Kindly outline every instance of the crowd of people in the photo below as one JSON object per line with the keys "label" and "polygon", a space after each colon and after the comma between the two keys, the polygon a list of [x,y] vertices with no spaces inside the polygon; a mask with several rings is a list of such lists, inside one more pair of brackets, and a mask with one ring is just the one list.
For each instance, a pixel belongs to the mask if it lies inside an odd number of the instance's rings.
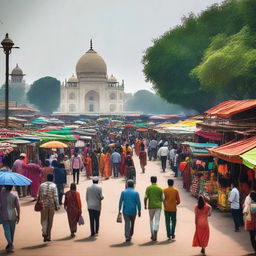
{"label": "crowd of people", "polygon": [[[44,242],[51,241],[51,232],[54,214],[63,204],[67,214],[71,237],[75,237],[77,230],[77,225],[85,223],[82,216],[82,200],[77,189],[82,171],[87,178],[92,180],[92,184],[86,189],[86,202],[89,215],[91,236],[97,236],[99,232],[102,199],[104,199],[102,189],[99,185],[100,179],[107,180],[111,178],[124,177],[126,184],[126,189],[120,193],[118,216],[123,215],[125,226],[125,241],[130,242],[133,235],[136,216],[141,217],[141,203],[139,193],[135,190],[136,178],[136,170],[133,158],[135,154],[139,159],[142,174],[146,172],[147,161],[157,160],[157,157],[161,162],[162,172],[166,172],[168,159],[175,178],[179,175],[178,166],[180,159],[180,152],[178,146],[162,140],[138,138],[132,142],[125,139],[121,142],[117,141],[103,146],[89,144],[82,150],[76,150],[72,156],[65,155],[61,157],[57,151],[52,151],[44,161],[36,161],[36,163],[27,163],[26,154],[20,154],[19,158],[13,163],[12,169],[9,168],[3,159],[1,169],[12,171],[24,175],[32,180],[31,186],[16,186],[17,195],[12,192],[14,186],[7,186],[1,187],[0,200],[0,223],[3,224],[4,232],[7,241],[6,252],[13,252],[14,248],[13,244],[15,227],[20,218],[20,211],[19,198],[25,197],[29,194],[38,207],[41,214],[42,235]],[[144,200],[144,208],[148,209],[151,234],[151,241],[157,241],[160,220],[162,208],[164,209],[164,213],[167,239],[176,239],[175,231],[177,220],[177,207],[180,203],[179,191],[175,188],[173,179],[167,179],[167,188],[163,189],[157,185],[157,176],[152,176],[150,180],[152,184],[145,189]],[[192,245],[196,247],[201,247],[201,253],[204,254],[209,240],[209,229],[208,218],[211,214],[211,206],[206,203],[203,196],[199,196],[197,205],[194,207],[196,228]],[[244,212],[247,217],[245,225],[245,229],[250,231],[251,244],[256,252],[256,241],[255,237],[256,223],[256,201],[255,192],[252,192],[246,200]],[[68,191],[64,194],[64,189],[67,184],[67,175],[71,175],[73,180]],[[231,203],[237,200],[235,190],[230,197]],[[232,210],[232,213],[236,221],[236,212]],[[235,221],[236,229],[240,228]]]}

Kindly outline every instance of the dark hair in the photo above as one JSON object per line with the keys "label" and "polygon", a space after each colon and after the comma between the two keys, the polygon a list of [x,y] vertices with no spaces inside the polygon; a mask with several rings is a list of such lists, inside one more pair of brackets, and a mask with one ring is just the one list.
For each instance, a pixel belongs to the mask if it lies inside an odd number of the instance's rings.
{"label": "dark hair", "polygon": [[256,202],[256,192],[254,191],[253,190],[250,194],[250,196],[252,200],[252,201]]}
{"label": "dark hair", "polygon": [[99,180],[93,180],[93,184],[98,184],[99,182]]}
{"label": "dark hair", "polygon": [[155,176],[151,176],[150,181],[151,179],[151,183],[156,183],[157,181],[157,177]]}
{"label": "dark hair", "polygon": [[167,182],[169,186],[173,186],[174,182],[174,180],[172,179],[168,179]]}
{"label": "dark hair", "polygon": [[203,209],[205,205],[205,202],[203,196],[199,196],[198,201],[198,209]]}
{"label": "dark hair", "polygon": [[59,166],[59,168],[65,168],[65,167],[64,163],[60,163]]}
{"label": "dark hair", "polygon": [[59,165],[57,161],[58,160],[53,160],[52,163],[53,168],[54,167],[58,167]]}
{"label": "dark hair", "polygon": [[76,191],[76,184],[75,183],[71,183],[70,186],[70,190]]}
{"label": "dark hair", "polygon": [[129,151],[126,152],[127,155],[131,155],[131,152]]}
{"label": "dark hair", "polygon": [[234,181],[233,183],[233,187],[238,188],[239,184],[238,185],[238,181]]}
{"label": "dark hair", "polygon": [[7,191],[11,191],[13,187],[13,185],[6,185],[4,186]]}
{"label": "dark hair", "polygon": [[22,160],[26,158],[23,156],[19,156],[19,160],[20,159]]}
{"label": "dark hair", "polygon": [[134,181],[132,180],[128,180],[127,183],[127,187],[130,188],[134,188]]}
{"label": "dark hair", "polygon": [[47,176],[47,181],[53,181],[54,177],[53,174],[49,173]]}
{"label": "dark hair", "polygon": [[75,155],[73,156],[77,157],[78,156],[77,152],[73,154]]}
{"label": "dark hair", "polygon": [[49,160],[45,160],[45,167],[49,167],[50,165],[50,161]]}

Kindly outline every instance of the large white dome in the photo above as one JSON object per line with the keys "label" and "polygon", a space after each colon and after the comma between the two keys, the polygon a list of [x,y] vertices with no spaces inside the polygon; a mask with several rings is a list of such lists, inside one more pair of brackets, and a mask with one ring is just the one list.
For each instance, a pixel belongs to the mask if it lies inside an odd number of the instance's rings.
{"label": "large white dome", "polygon": [[101,56],[97,54],[96,50],[95,52],[92,48],[84,54],[78,61],[76,65],[76,69],[77,77],[81,77],[79,76],[83,74],[85,75],[88,74],[92,75],[93,74],[102,76],[102,75],[106,77],[107,71],[107,67],[105,62]]}

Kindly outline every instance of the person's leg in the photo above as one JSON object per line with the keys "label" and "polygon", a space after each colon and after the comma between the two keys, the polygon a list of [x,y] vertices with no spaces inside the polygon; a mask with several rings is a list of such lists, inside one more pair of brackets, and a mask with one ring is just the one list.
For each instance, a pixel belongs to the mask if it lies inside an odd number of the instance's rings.
{"label": "person's leg", "polygon": [[41,210],[41,219],[42,233],[42,237],[43,235],[45,242],[47,238],[47,234],[48,220],[48,210],[49,209],[45,208]]}
{"label": "person's leg", "polygon": [[89,209],[88,212],[89,212],[90,224],[91,236],[94,236],[95,235],[94,224],[94,214],[93,210]]}
{"label": "person's leg", "polygon": [[164,170],[164,158],[165,157],[161,156],[161,165],[163,172]]}
{"label": "person's leg", "polygon": [[231,211],[235,227],[235,231],[239,231],[240,222],[239,215],[239,209],[231,209]]}
{"label": "person's leg", "polygon": [[254,250],[255,252],[256,250],[256,242],[255,238],[256,232],[255,230],[251,230],[249,231],[251,244]]}
{"label": "person's leg", "polygon": [[99,230],[99,225],[100,211],[95,211],[95,215],[96,229],[95,228],[96,234],[98,234]]}
{"label": "person's leg", "polygon": [[154,228],[153,226],[154,234],[154,239],[156,242],[157,238],[157,233],[159,229],[160,220],[161,210],[162,209],[155,209],[154,222]]}
{"label": "person's leg", "polygon": [[75,178],[76,174],[75,169],[73,169],[73,183],[75,183]]}
{"label": "person's leg", "polygon": [[19,197],[21,197],[21,191],[20,186],[16,186],[16,190],[18,194]]}
{"label": "person's leg", "polygon": [[126,214],[123,214],[125,223],[125,236],[126,240],[129,240],[130,238],[131,231],[130,216]]}
{"label": "person's leg", "polygon": [[136,216],[137,215],[133,216],[130,216],[131,227],[130,232],[130,237],[132,237],[134,233],[134,227]]}
{"label": "person's leg", "polygon": [[53,208],[48,208],[48,219],[47,234],[47,241],[51,241],[51,231],[53,223],[53,219],[55,211],[55,209]]}
{"label": "person's leg", "polygon": [[16,228],[16,221],[10,221],[10,225],[11,235],[12,244],[14,240],[15,226]]}
{"label": "person's leg", "polygon": [[151,236],[152,239],[154,234],[153,230],[154,222],[154,218],[155,210],[153,209],[149,209],[150,224]]}
{"label": "person's leg", "polygon": [[11,230],[11,226],[10,221],[3,221],[3,224],[4,234],[8,244],[6,248],[10,248],[8,247],[12,246],[12,239]]}
{"label": "person's leg", "polygon": [[81,170],[77,169],[77,184],[79,184],[80,171]]}
{"label": "person's leg", "polygon": [[167,156],[164,156],[163,159],[163,171],[167,170],[166,169],[166,166]]}
{"label": "person's leg", "polygon": [[165,223],[166,227],[167,237],[170,238],[171,237],[170,224],[170,213],[168,211],[164,211],[165,217]]}
{"label": "person's leg", "polygon": [[172,223],[172,229],[171,234],[173,239],[175,236],[175,232],[177,220],[176,219],[177,212],[170,212],[170,215]]}

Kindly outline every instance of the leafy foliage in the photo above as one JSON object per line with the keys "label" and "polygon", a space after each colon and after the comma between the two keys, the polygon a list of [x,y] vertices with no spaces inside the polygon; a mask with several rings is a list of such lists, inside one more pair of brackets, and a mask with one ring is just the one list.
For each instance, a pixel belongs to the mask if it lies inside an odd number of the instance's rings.
{"label": "leafy foliage", "polygon": [[39,79],[34,82],[31,87],[27,94],[27,97],[30,103],[34,105],[42,112],[50,113],[54,111],[58,108],[60,101],[60,81],[55,78],[47,76]]}
{"label": "leafy foliage", "polygon": [[168,103],[159,96],[149,91],[145,90],[139,90],[133,95],[126,95],[125,110],[128,111],[137,111],[142,112],[145,114],[182,114],[186,112],[187,113],[188,112],[181,107],[177,105]]}
{"label": "leafy foliage", "polygon": [[[197,16],[192,14],[182,19],[182,25],[176,27],[167,32],[161,37],[153,42],[153,46],[147,49],[142,61],[144,65],[144,72],[146,79],[152,83],[154,88],[158,94],[169,102],[175,103],[190,108],[202,111],[223,100],[231,97],[229,90],[215,90],[216,82],[213,77],[216,73],[210,75],[212,66],[208,65],[208,77],[211,81],[201,85],[202,79],[196,71],[197,66],[203,63],[209,54],[213,57],[214,51],[220,51],[220,47],[226,47],[225,50],[228,51],[225,39],[231,39],[235,45],[240,39],[231,37],[235,35],[242,38],[249,35],[255,38],[253,31],[256,25],[255,18],[255,14],[256,0],[228,0],[220,5],[215,4]],[[239,87],[245,86],[241,76],[232,77],[236,80],[232,89],[238,97],[246,97],[240,93]],[[216,66],[218,57],[220,61],[226,63],[230,57],[225,58],[222,51],[221,60],[220,55],[216,55]],[[219,67],[218,76],[224,78],[227,70]],[[253,48],[244,42],[245,45],[235,46],[243,53],[242,48],[246,47]],[[233,67],[233,75],[236,70],[240,71],[239,67]],[[247,26],[246,32],[242,30],[244,26]],[[222,85],[218,83],[218,88]],[[238,34],[241,30],[242,34]],[[251,38],[250,42],[254,42]],[[232,42],[230,42],[230,50]],[[204,81],[207,80],[207,75]],[[247,35],[242,33],[248,33]]]}

